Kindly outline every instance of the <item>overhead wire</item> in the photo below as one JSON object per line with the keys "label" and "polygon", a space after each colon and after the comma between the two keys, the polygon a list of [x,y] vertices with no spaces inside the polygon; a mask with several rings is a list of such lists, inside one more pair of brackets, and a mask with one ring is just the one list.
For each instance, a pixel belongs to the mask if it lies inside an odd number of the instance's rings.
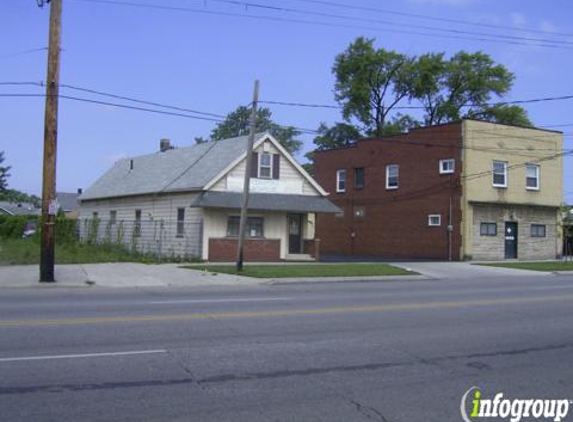
{"label": "overhead wire", "polygon": [[[77,2],[82,2],[150,9],[203,14],[245,18],[253,20],[263,20],[279,22],[284,22],[323,26],[364,30],[369,30],[386,33],[418,35],[445,39],[466,40],[508,44],[517,45],[532,46],[531,42],[523,42],[501,39],[440,34],[429,32],[411,31],[396,29],[387,29],[379,27],[346,24],[313,20],[309,20],[294,18],[289,18],[265,15],[253,15],[230,12],[209,10],[185,7],[145,3],[140,3],[132,1],[92,0],[74,0]],[[571,49],[573,46],[537,43],[533,45],[544,48],[565,49]]]}

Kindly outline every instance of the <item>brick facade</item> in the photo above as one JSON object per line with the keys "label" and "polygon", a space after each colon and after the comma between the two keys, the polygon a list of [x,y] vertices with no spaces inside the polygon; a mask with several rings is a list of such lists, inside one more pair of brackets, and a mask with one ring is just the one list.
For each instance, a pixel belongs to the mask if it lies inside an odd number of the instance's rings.
{"label": "brick facade", "polygon": [[[244,246],[244,260],[247,262],[271,262],[280,260],[280,239],[246,239]],[[234,262],[237,258],[238,239],[232,238],[209,238],[209,261],[218,262]]]}
{"label": "brick facade", "polygon": [[[341,216],[318,214],[316,236],[321,239],[321,254],[347,255],[413,259],[448,259],[450,249],[454,260],[460,260],[461,235],[460,231],[461,219],[460,205],[461,201],[460,173],[461,167],[461,123],[430,127],[382,139],[363,140],[349,147],[324,151],[316,151],[315,156],[315,178],[324,189],[330,193],[329,199],[345,211]],[[399,181],[397,190],[386,189],[386,167],[390,164],[399,164]],[[336,193],[336,173],[337,169],[346,169],[346,190],[342,193]],[[455,171],[451,174],[440,174],[439,166],[442,159],[455,159]],[[354,168],[364,168],[364,186],[360,188],[355,187]],[[441,215],[440,226],[428,226],[428,218],[431,213]],[[450,203],[453,230],[450,237],[448,230],[450,215]]]}

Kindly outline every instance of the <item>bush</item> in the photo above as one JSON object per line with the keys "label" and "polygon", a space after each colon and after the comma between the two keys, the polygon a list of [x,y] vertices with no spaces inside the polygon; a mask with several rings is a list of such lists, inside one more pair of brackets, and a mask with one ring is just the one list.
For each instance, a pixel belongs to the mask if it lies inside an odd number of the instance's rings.
{"label": "bush", "polygon": [[24,231],[28,223],[37,223],[37,219],[35,217],[27,216],[20,216],[0,215],[0,237],[7,238],[21,238]]}

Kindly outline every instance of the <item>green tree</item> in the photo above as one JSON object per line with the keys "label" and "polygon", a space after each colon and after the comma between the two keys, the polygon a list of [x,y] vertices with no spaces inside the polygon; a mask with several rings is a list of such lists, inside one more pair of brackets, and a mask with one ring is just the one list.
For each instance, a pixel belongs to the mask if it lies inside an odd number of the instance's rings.
{"label": "green tree", "polygon": [[323,123],[322,122],[317,130],[318,134],[312,142],[316,145],[316,149],[320,150],[336,148],[346,146],[358,140],[362,135],[360,131],[356,127],[346,123],[337,123],[330,127]]}
{"label": "green tree", "polygon": [[8,184],[7,180],[10,175],[9,170],[10,172],[11,166],[2,166],[2,165],[5,160],[5,152],[1,150],[0,155],[0,192],[3,192],[7,190]]}
{"label": "green tree", "polygon": [[[279,141],[286,150],[293,154],[299,151],[302,145],[302,141],[297,138],[301,133],[293,127],[288,127],[280,126],[271,119],[272,115],[271,111],[267,108],[258,108],[255,121],[257,132],[268,131]],[[211,140],[217,140],[230,138],[240,136],[248,135],[249,131],[249,124],[251,112],[249,107],[241,106],[227,115],[224,121],[218,124],[211,133]],[[205,140],[200,138],[196,138],[196,143],[200,143]]]}
{"label": "green tree", "polygon": [[515,77],[507,68],[500,64],[496,64],[490,56],[481,52],[471,53],[460,51],[448,60],[444,60],[444,54],[426,54],[419,57],[414,66],[416,76],[413,83],[412,98],[417,99],[422,105],[424,109],[424,124],[429,125],[445,123],[463,118],[478,118],[499,123],[530,126],[531,124],[524,109],[517,106],[509,106],[501,104],[492,105],[491,101],[496,97],[502,97],[510,91]]}
{"label": "green tree", "polygon": [[384,128],[391,113],[401,100],[411,98],[415,63],[413,59],[393,51],[374,48],[374,39],[368,39],[361,37],[356,40],[342,53],[337,56],[332,71],[336,79],[334,91],[336,100],[342,105],[343,118],[350,123],[354,118],[363,126],[362,131],[368,136],[379,137],[384,135]]}

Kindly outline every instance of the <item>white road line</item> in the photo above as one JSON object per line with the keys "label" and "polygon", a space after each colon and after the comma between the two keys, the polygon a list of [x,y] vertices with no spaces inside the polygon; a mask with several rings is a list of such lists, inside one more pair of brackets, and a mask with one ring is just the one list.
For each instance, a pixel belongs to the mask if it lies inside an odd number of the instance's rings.
{"label": "white road line", "polygon": [[147,302],[150,304],[184,304],[217,303],[221,303],[244,302],[257,302],[276,301],[280,301],[289,300],[292,298],[284,297],[263,297],[261,298],[242,298],[220,299],[215,299],[179,300],[175,300],[157,301]]}
{"label": "white road line", "polygon": [[105,357],[150,354],[167,353],[167,350],[161,349],[159,350],[128,351],[120,352],[94,353],[86,354],[55,355],[37,356],[20,357],[0,358],[0,362],[32,361],[33,360],[46,360],[63,359],[82,358]]}

